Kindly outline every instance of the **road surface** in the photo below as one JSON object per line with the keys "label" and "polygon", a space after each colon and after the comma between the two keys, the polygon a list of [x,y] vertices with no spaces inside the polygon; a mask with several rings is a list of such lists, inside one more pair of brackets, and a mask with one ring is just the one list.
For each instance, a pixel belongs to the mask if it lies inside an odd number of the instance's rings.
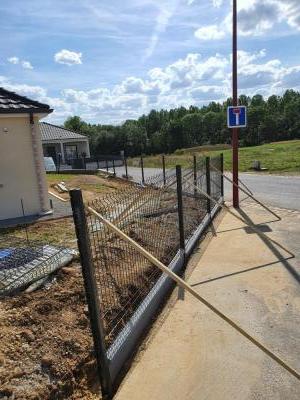
{"label": "road surface", "polygon": [[[295,210],[300,210],[300,176],[284,176],[260,174],[245,173],[241,173],[240,178],[253,192],[256,197],[260,200],[271,206]],[[140,182],[142,178],[141,173],[141,168],[135,167],[128,167],[128,172],[131,177],[132,175],[133,180]],[[162,172],[162,170],[158,168],[144,168],[144,177],[147,178]],[[226,200],[230,201],[232,197],[230,183],[225,182],[225,196]],[[118,176],[122,176],[125,172],[124,167],[117,167],[116,172]],[[241,192],[241,200],[244,196]]]}

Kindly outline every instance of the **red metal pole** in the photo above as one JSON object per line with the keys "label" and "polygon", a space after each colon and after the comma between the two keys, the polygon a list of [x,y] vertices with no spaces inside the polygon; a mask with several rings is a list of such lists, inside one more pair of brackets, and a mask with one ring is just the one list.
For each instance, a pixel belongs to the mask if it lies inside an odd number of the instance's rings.
{"label": "red metal pole", "polygon": [[[237,0],[233,0],[233,27],[232,50],[232,79],[233,101],[233,106],[238,106],[238,101],[237,78]],[[232,131],[232,168],[233,182],[237,185],[233,185],[233,204],[234,208],[239,208],[238,172],[238,140],[239,130],[235,127]]]}

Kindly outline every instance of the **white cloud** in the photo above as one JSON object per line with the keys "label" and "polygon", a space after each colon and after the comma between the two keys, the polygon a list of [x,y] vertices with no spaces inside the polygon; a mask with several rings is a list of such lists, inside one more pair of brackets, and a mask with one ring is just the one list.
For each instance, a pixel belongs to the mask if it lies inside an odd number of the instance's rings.
{"label": "white cloud", "polygon": [[24,69],[33,69],[33,68],[32,64],[28,61],[22,61],[21,64]]}
{"label": "white cloud", "polygon": [[245,35],[261,35],[267,31],[271,30],[276,23],[284,22],[294,29],[300,30],[300,4],[299,0],[265,0],[264,2],[257,0],[250,2],[242,0],[244,1],[240,2],[238,16],[240,32]]}
{"label": "white cloud", "polygon": [[220,29],[219,28],[217,25],[208,25],[210,26],[205,26],[200,28],[196,30],[194,34],[196,38],[203,41],[212,40],[222,39],[225,35],[225,31]]}
{"label": "white cloud", "polygon": [[[39,86],[12,83],[8,78],[0,77],[0,84],[8,89],[48,104],[55,110],[50,118],[51,121],[61,123],[70,115],[78,114],[86,121],[101,123],[119,123],[130,118],[136,118],[152,109],[168,108],[181,106],[200,105],[206,104],[211,101],[222,101],[231,95],[231,55],[216,54],[210,57],[203,57],[197,53],[190,53],[163,68],[156,67],[148,71],[146,78],[131,76],[123,80],[111,88],[101,87],[90,90],[77,90],[73,88],[64,89],[59,96],[51,97],[45,89]],[[241,50],[238,52],[239,86],[239,92],[251,95],[262,92],[264,95],[279,94],[288,88],[300,89],[300,64],[289,68],[277,59],[269,59],[265,49],[255,52],[249,52]]]}
{"label": "white cloud", "polygon": [[15,56],[11,57],[6,60],[11,63],[16,65],[17,64],[19,63],[19,58]]}
{"label": "white cloud", "polygon": [[[211,0],[212,3],[215,8],[219,8],[223,3],[223,0]],[[196,2],[198,1],[196,0],[187,0],[187,4],[190,5],[191,5]]]}
{"label": "white cloud", "polygon": [[155,24],[148,46],[145,51],[143,61],[151,57],[158,43],[160,36],[167,28],[170,19],[174,14],[181,0],[167,0],[165,1],[160,1],[156,3],[158,11],[156,19]]}
{"label": "white cloud", "polygon": [[82,53],[80,52],[76,52],[65,49],[62,49],[62,50],[58,52],[54,55],[54,59],[57,63],[69,65],[69,66],[77,64],[82,64],[82,59],[81,61]]}
{"label": "white cloud", "polygon": [[214,7],[218,8],[223,4],[223,0],[212,0],[213,4]]}
{"label": "white cloud", "polygon": [[[238,26],[239,34],[245,36],[260,36],[272,30],[276,24],[285,23],[292,29],[300,30],[300,0],[263,0],[265,1],[257,0],[250,1],[248,0],[240,0],[237,2],[238,8]],[[222,38],[226,35],[230,35],[232,27],[232,14],[231,10],[219,25],[219,26],[215,24],[201,27],[195,31],[195,35],[198,39],[205,40],[218,40]],[[220,7],[224,1],[212,0],[215,7]]]}
{"label": "white cloud", "polygon": [[33,69],[33,68],[32,64],[28,61],[24,60],[20,60],[18,57],[14,56],[9,58],[8,57],[7,61],[15,65],[19,64],[25,69]]}
{"label": "white cloud", "polygon": [[275,2],[270,2],[255,2],[251,7],[243,8],[239,11],[238,16],[239,29],[243,35],[260,35],[266,31],[272,28],[275,23],[279,21],[279,5]]}
{"label": "white cloud", "polygon": [[6,77],[0,77],[0,82],[2,86],[8,90],[10,90],[22,95],[30,97],[39,99],[43,98],[46,96],[47,92],[45,89],[40,86],[33,86],[25,84],[19,84],[13,83]]}

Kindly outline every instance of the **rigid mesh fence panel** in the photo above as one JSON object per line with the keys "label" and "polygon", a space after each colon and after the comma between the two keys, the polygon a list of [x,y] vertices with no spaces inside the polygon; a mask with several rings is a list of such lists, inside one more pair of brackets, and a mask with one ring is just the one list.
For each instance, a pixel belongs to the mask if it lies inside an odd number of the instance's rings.
{"label": "rigid mesh fence panel", "polygon": [[[126,242],[113,233],[90,213],[87,217],[92,254],[101,306],[103,315],[107,347],[111,344],[129,320],[141,302],[147,295],[160,276],[161,271],[152,265]],[[147,187],[135,185],[127,189],[103,196],[89,203],[91,207],[117,226],[165,264],[168,265],[175,256],[179,246],[176,182],[176,176],[175,171],[168,171],[166,186],[163,186],[161,177],[157,176],[147,180]]]}
{"label": "rigid mesh fence panel", "polygon": [[11,293],[27,285],[48,275],[57,269],[61,263],[67,260],[71,260],[76,252],[74,251],[53,245],[44,243],[40,241],[23,239],[3,234],[0,238],[0,297]]}
{"label": "rigid mesh fence panel", "polygon": [[187,242],[193,235],[198,226],[201,224],[207,212],[207,200],[203,194],[197,190],[196,186],[201,188],[202,190],[206,191],[206,167],[204,158],[196,159],[196,164],[193,163],[187,168],[183,170],[182,175],[183,204],[184,229],[185,239]]}
{"label": "rigid mesh fence panel", "polygon": [[220,155],[215,157],[210,158],[210,170],[211,190],[211,196],[217,201],[221,198],[222,194],[222,178],[223,180],[222,173],[222,167],[221,163],[222,163]]}
{"label": "rigid mesh fence panel", "polygon": [[[219,207],[212,203],[210,209],[205,194],[209,186],[213,196],[218,202],[221,198],[220,173],[209,167],[208,159],[195,159],[186,169],[169,169],[150,178],[146,178],[141,184],[133,184],[122,190],[103,195],[87,205],[116,226],[176,273],[184,273],[185,261]],[[113,385],[127,359],[132,355],[142,334],[173,286],[172,280],[144,257],[129,243],[114,233],[86,207],[86,224],[88,243],[81,242],[84,247],[89,246],[92,259],[92,268],[97,290],[92,290],[100,305],[101,328],[104,332],[104,342],[101,338],[107,363],[108,374]],[[211,160],[213,166],[220,167],[221,159],[217,157]],[[74,194],[73,213],[76,208]],[[81,206],[84,214],[84,207],[81,198]],[[80,222],[76,227],[80,231]]]}

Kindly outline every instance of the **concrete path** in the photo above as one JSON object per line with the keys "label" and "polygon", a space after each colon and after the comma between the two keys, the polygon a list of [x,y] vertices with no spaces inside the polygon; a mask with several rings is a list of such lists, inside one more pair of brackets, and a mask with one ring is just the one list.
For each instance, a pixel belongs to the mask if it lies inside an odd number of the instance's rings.
{"label": "concrete path", "polygon": [[[262,174],[241,173],[240,178],[254,193],[260,200],[264,201],[270,205],[289,209],[300,210],[300,176],[282,176]],[[141,168],[135,167],[128,167],[128,172],[132,177],[134,181],[140,182],[142,178],[141,172]],[[147,178],[162,172],[162,170],[158,168],[145,168],[144,171],[145,178]],[[228,201],[232,198],[232,193],[231,184],[225,181],[225,196]],[[125,172],[124,167],[118,167],[116,170],[117,175],[121,177]],[[227,175],[231,178],[231,174]],[[245,197],[241,194],[241,198]]]}
{"label": "concrete path", "polygon": [[63,202],[57,199],[53,196],[49,195],[49,199],[51,199],[53,207],[53,213],[43,216],[42,217],[38,215],[29,216],[13,218],[0,221],[0,228],[6,228],[24,224],[28,224],[33,223],[39,221],[43,221],[70,216],[72,215],[72,209],[69,201],[67,202]]}
{"label": "concrete path", "polygon": [[[163,322],[158,321],[156,329],[122,384],[115,398],[117,400],[298,400],[300,396],[300,382],[246,339],[187,293],[184,301],[178,300]],[[283,221],[264,223],[275,219],[253,204],[247,204],[243,210],[247,219],[265,224],[260,227],[263,231],[271,231],[269,235],[290,248],[298,256],[294,259],[289,259],[283,251],[250,230],[227,213],[216,229],[216,233],[188,279],[189,283],[210,302],[235,321],[294,368],[300,371],[300,337],[299,333],[300,319],[299,275],[300,269],[300,212],[280,210]],[[279,262],[278,257],[285,258]]]}

